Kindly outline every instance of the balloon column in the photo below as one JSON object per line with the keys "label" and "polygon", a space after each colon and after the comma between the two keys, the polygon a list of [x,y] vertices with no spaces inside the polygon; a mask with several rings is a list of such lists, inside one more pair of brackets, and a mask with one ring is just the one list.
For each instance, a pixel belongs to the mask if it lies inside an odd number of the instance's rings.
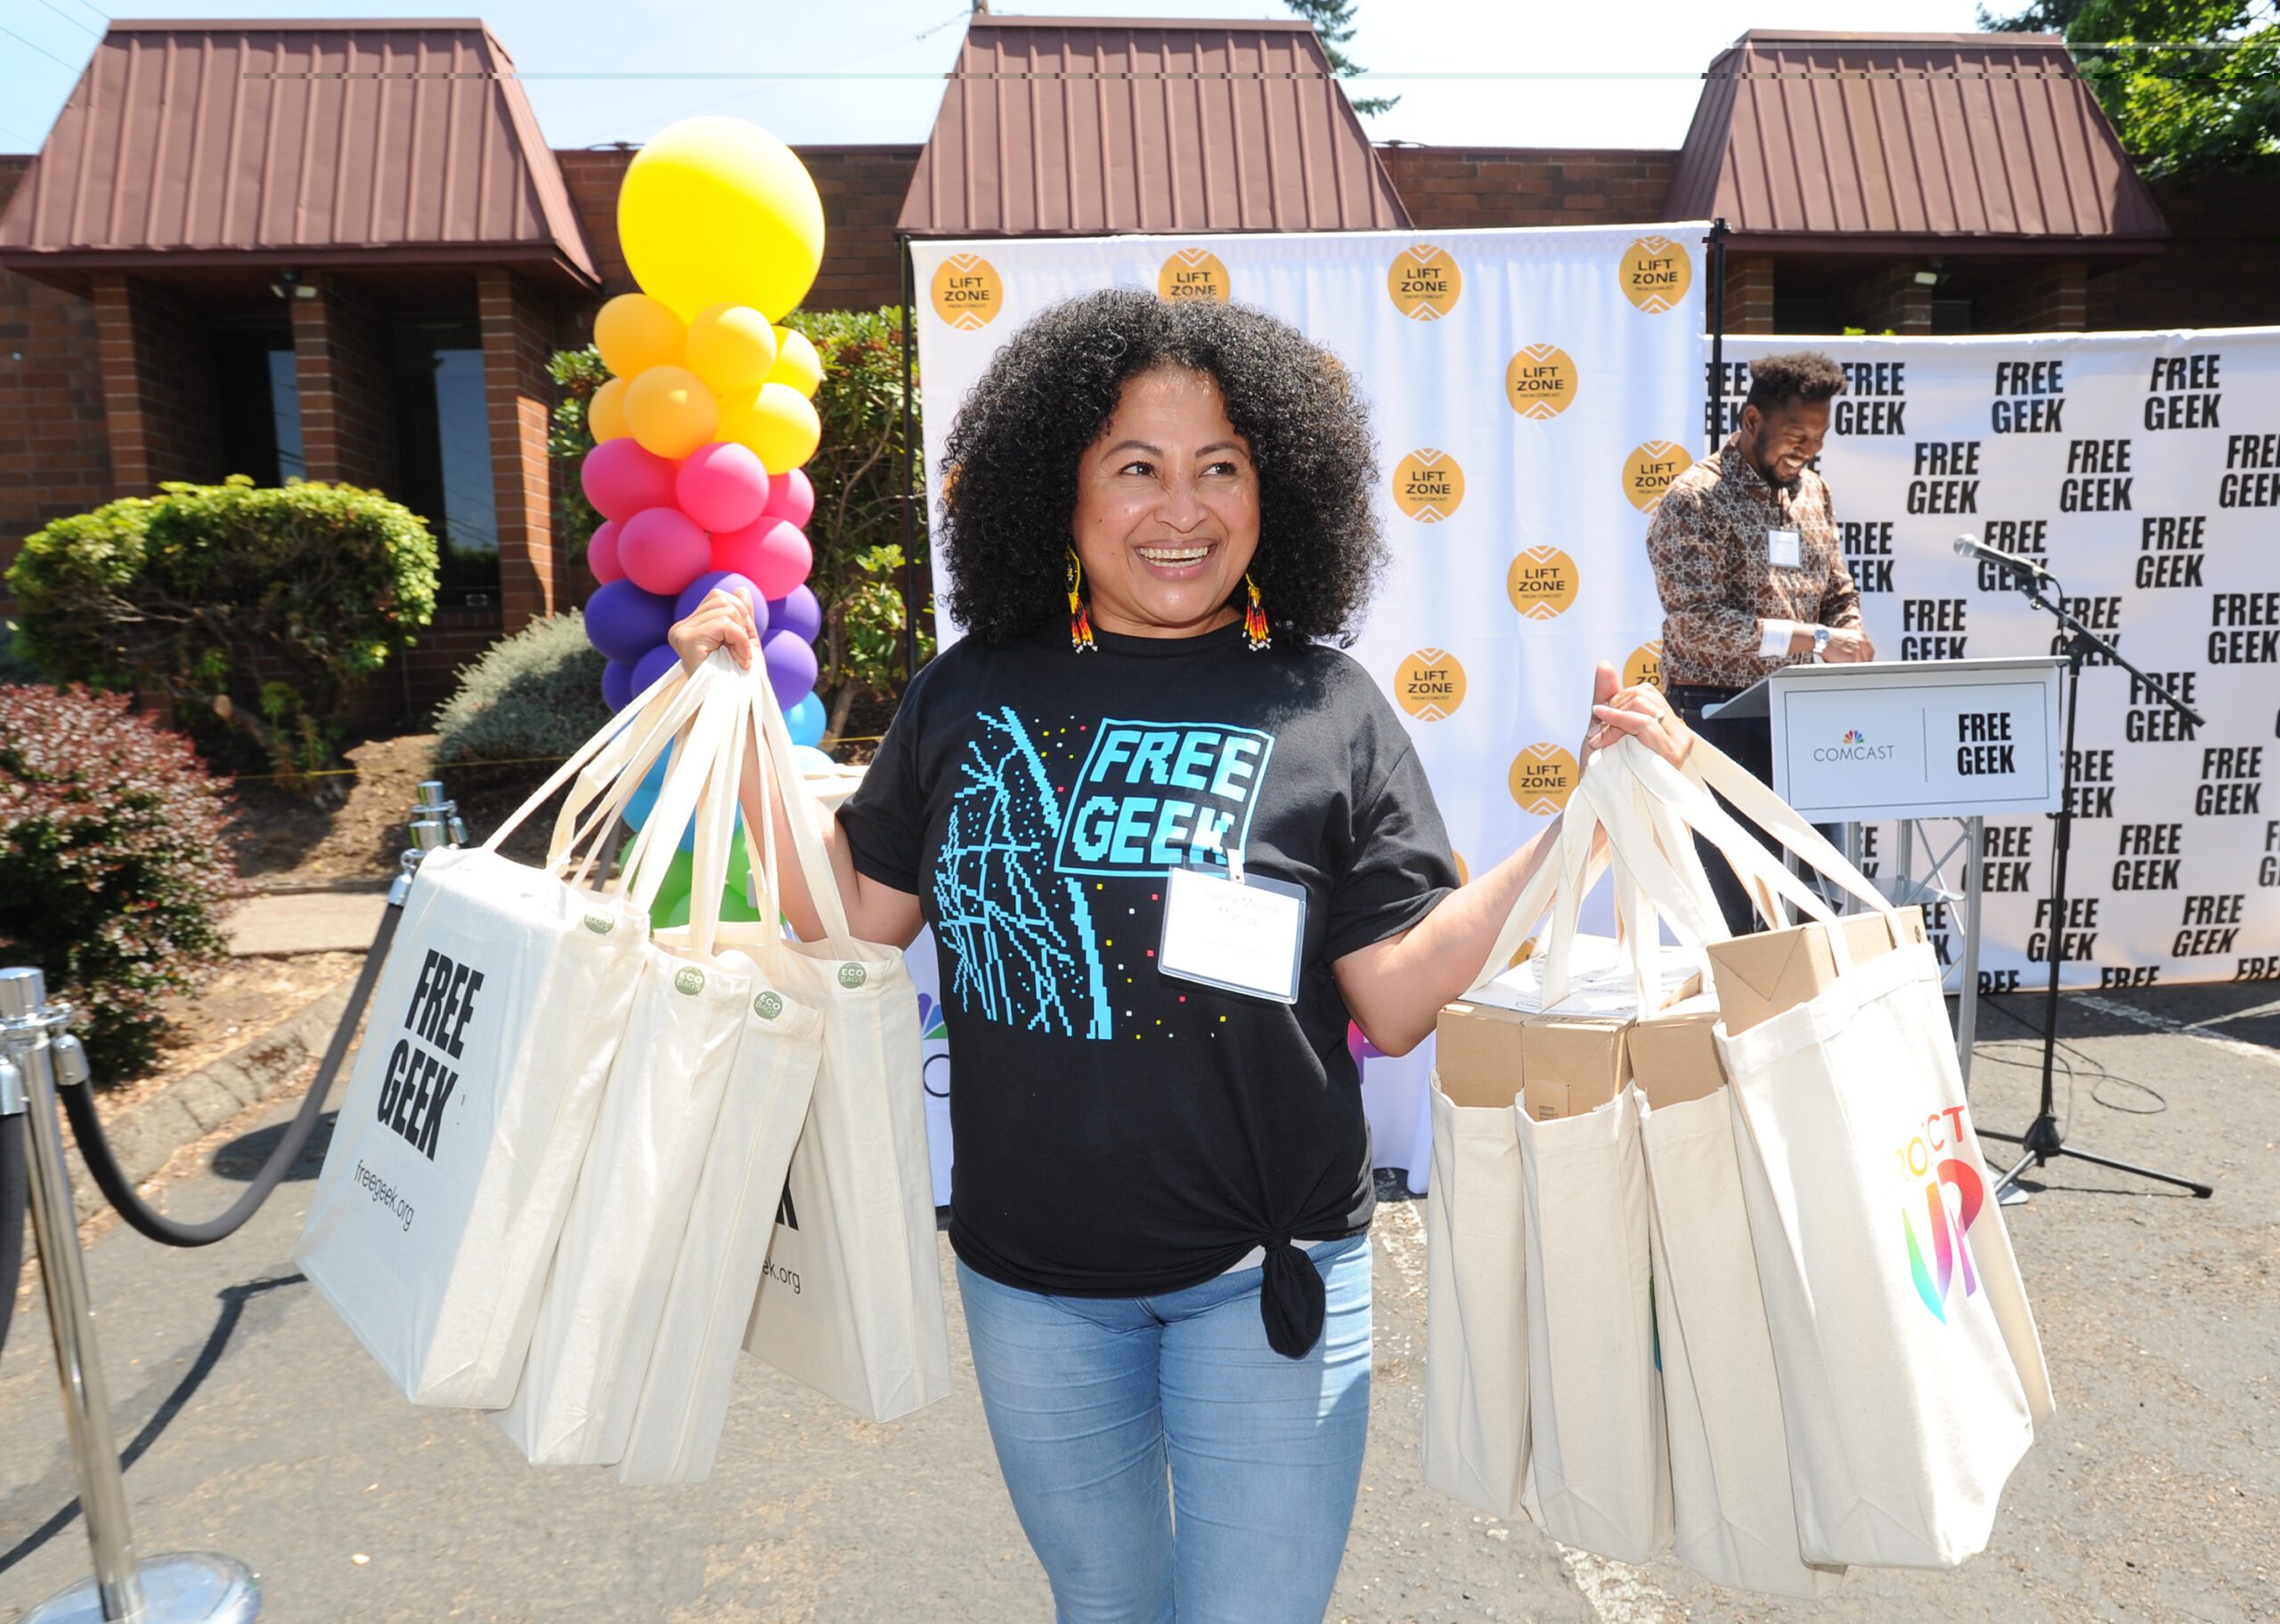
{"label": "balloon column", "polygon": [[[825,231],[817,189],[799,159],[775,137],[740,119],[704,116],[673,124],[647,144],[630,164],[617,202],[620,240],[639,291],[611,298],[596,317],[594,340],[611,377],[590,398],[587,419],[596,443],[580,468],[583,491],[603,519],[586,554],[597,587],[585,605],[588,636],[607,660],[601,683],[606,703],[619,711],[674,663],[665,632],[716,587],[742,595],[752,606],[767,668],[795,743],[813,747],[823,735],[824,709],[815,692],[820,605],[808,584],[814,491],[802,467],[818,449],[821,426],[812,401],[823,373],[810,341],[778,324],[806,294],[820,264]],[[662,761],[626,811],[636,828],[646,819],[664,773]],[[657,918],[670,921],[676,898],[661,895]],[[686,919],[686,878],[680,878],[680,917]]]}

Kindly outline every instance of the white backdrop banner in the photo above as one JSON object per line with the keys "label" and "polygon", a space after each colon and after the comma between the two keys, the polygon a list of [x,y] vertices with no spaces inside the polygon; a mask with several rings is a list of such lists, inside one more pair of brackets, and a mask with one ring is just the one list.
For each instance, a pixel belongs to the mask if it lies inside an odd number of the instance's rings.
{"label": "white backdrop banner", "polygon": [[[1984,854],[1981,986],[1999,992],[2043,983],[2054,930],[2065,933],[2066,986],[2089,987],[2280,978],[2280,329],[1932,338],[1728,338],[1714,388],[1720,421],[1737,422],[1753,356],[1806,347],[1828,351],[1849,374],[1820,464],[1879,657],[1916,661],[2056,653],[2052,618],[1997,578],[2004,572],[1954,555],[1953,539],[1965,532],[2052,572],[2075,614],[2202,713],[2208,725],[2194,730],[2118,666],[2092,664],[2083,674],[2067,916],[2048,916],[2054,822],[2048,815],[1990,819]],[[1870,829],[1869,872],[1893,864],[1893,829]],[[1934,942],[1952,956],[1957,939],[1935,910]]]}
{"label": "white backdrop banner", "polygon": [[[1574,780],[1594,662],[1613,661],[1633,678],[1658,673],[1660,608],[1641,541],[1660,493],[1703,448],[1704,223],[1609,229],[1014,240],[914,243],[929,509],[937,512],[945,442],[957,408],[1004,340],[1049,304],[1112,285],[1149,288],[1168,298],[1230,298],[1282,317],[1339,355],[1370,401],[1380,451],[1380,505],[1394,562],[1353,650],[1405,716],[1463,865],[1498,861],[1564,804]],[[1380,1164],[1407,1167],[1421,1186],[1429,1143],[1423,1085],[1429,1052],[1369,1061],[1365,1085]]]}

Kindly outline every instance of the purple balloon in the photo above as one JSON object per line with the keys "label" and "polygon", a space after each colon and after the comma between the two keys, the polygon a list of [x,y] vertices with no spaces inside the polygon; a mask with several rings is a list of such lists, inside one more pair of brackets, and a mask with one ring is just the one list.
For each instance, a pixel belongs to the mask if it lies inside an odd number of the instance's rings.
{"label": "purple balloon", "polygon": [[585,625],[590,642],[607,657],[632,662],[663,642],[673,621],[672,599],[642,590],[631,581],[620,579],[599,586],[586,602]]}
{"label": "purple balloon", "polygon": [[719,588],[743,596],[753,610],[758,633],[765,637],[772,622],[769,605],[760,594],[758,588],[742,574],[729,571],[710,571],[696,578],[678,597],[673,610],[677,620],[691,615],[712,589]]}
{"label": "purple balloon", "polygon": [[613,713],[622,710],[627,706],[639,690],[634,685],[634,667],[628,662],[612,659],[605,665],[600,685],[604,702]]}
{"label": "purple balloon", "polygon": [[643,693],[678,662],[679,657],[670,646],[662,644],[646,653],[632,668],[631,690],[634,696]]}
{"label": "purple balloon", "polygon": [[789,632],[810,643],[814,642],[822,627],[822,613],[818,601],[810,589],[803,584],[796,587],[783,597],[768,601],[768,625],[777,630]]}
{"label": "purple balloon", "polygon": [[762,644],[763,658],[778,704],[787,710],[812,693],[818,673],[818,664],[812,646],[803,639],[780,629],[766,637]]}

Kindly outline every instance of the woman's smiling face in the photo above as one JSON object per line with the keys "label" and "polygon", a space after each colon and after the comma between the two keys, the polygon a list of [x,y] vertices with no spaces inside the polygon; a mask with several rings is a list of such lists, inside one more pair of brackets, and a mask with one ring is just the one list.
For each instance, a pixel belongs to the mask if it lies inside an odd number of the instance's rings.
{"label": "woman's smiling face", "polygon": [[1080,458],[1071,532],[1088,582],[1091,621],[1101,630],[1135,636],[1190,636],[1216,629],[1240,618],[1231,602],[1256,553],[1259,527],[1259,483],[1249,445],[1229,421],[1219,386],[1206,373],[1165,366],[1129,378],[1105,430]]}

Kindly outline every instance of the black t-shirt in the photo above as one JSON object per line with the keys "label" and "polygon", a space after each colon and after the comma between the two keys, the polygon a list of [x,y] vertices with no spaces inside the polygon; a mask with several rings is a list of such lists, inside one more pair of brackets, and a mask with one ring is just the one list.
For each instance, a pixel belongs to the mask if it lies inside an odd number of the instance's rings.
{"label": "black t-shirt", "polygon": [[[1252,652],[1235,627],[1172,640],[1096,634],[1097,654],[1077,654],[1059,626],[1013,645],[956,644],[914,680],[866,780],[838,814],[858,871],[919,897],[936,938],[953,1068],[953,1246],[983,1276],[1032,1291],[1071,1295],[1147,1295],[1200,1284],[1262,1245],[1352,1235],[1366,1226],[1373,1206],[1369,1141],[1333,960],[1414,926],[1457,881],[1447,838],[1420,763],[1398,719],[1363,668],[1341,653],[1310,644]],[[1224,992],[1157,971],[1167,872],[1239,845],[1249,873],[1298,883],[1307,893],[1299,994],[1295,1005]]]}

